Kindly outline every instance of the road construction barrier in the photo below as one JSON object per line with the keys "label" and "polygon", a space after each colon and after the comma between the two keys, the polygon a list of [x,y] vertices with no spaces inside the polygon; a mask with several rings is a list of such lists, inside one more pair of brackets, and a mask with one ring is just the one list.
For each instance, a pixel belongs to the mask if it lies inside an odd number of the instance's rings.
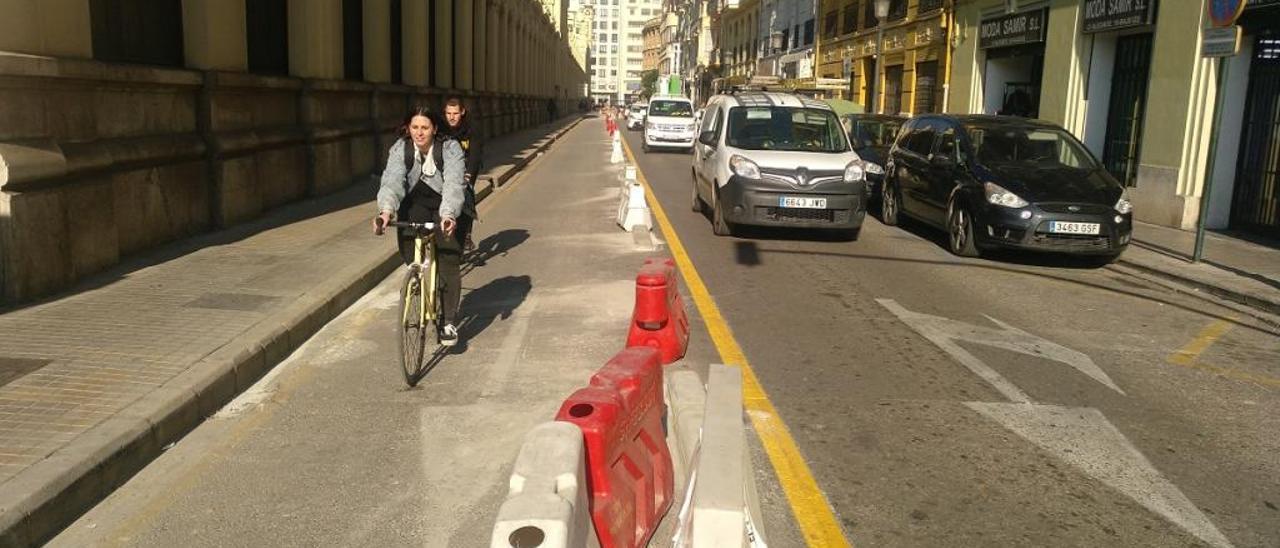
{"label": "road construction barrier", "polygon": [[593,375],[588,386],[575,392],[563,402],[555,420],[574,423],[581,429],[584,439],[591,510],[596,532],[602,547],[634,547],[646,546],[671,504],[673,488],[672,460],[663,433],[663,373],[660,355],[654,348],[625,348]]}
{"label": "road construction barrier", "polygon": [[626,347],[650,346],[659,350],[664,364],[672,363],[685,355],[689,338],[689,323],[682,298],[679,292],[674,260],[669,259],[647,259],[636,277],[636,297],[632,320],[627,340]]}
{"label": "road construction barrier", "polygon": [[620,194],[620,201],[617,216],[617,224],[629,233],[638,229],[647,231],[652,229],[652,215],[646,199],[644,188],[638,184],[628,184]]}
{"label": "road construction barrier", "polygon": [[623,162],[624,157],[619,134],[615,133],[613,135],[611,156],[610,161],[615,164]]}
{"label": "road construction barrier", "polygon": [[678,547],[742,547],[763,548],[767,546],[762,526],[762,516],[754,480],[751,460],[746,441],[743,414],[742,377],[740,368],[713,363],[709,368],[700,443],[693,454],[695,462],[689,481],[691,488],[680,512],[680,519],[672,545]]}
{"label": "road construction barrier", "polygon": [[583,438],[581,430],[573,424],[559,421],[550,421],[537,426],[528,433],[517,457],[509,482],[508,498],[501,506],[491,537],[490,548],[513,548],[535,546],[550,548],[574,548],[598,544],[591,523],[587,500]]}

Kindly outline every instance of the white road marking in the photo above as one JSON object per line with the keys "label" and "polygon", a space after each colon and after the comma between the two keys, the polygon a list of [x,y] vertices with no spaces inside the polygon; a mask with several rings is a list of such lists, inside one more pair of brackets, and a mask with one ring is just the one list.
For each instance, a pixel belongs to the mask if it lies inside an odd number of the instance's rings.
{"label": "white road marking", "polygon": [[1209,544],[1221,548],[1232,547],[1231,543],[1197,507],[1179,489],[1163,476],[1129,440],[1096,409],[1040,405],[970,402],[966,405],[1054,455],[1122,493]]}
{"label": "white road marking", "polygon": [[1031,403],[1030,399],[1022,390],[958,345],[954,341],[961,340],[1008,350],[1065,364],[1120,394],[1125,394],[1091,358],[1079,352],[1062,346],[987,316],[989,320],[998,325],[1001,329],[977,326],[941,317],[909,311],[891,299],[876,299],[880,304],[892,312],[902,321],[948,353],[990,384],[1013,402]]}

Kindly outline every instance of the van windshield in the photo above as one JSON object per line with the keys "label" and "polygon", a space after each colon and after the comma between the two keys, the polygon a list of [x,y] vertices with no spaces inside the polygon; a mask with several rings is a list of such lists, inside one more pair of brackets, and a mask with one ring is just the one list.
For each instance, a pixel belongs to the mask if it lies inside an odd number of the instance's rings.
{"label": "van windshield", "polygon": [[681,101],[670,101],[658,100],[650,103],[648,109],[648,115],[658,117],[680,117],[693,118],[693,111],[690,103]]}
{"label": "van windshield", "polygon": [[835,153],[849,151],[849,146],[843,130],[832,111],[810,108],[772,107],[736,107],[729,110],[727,132],[727,145],[750,150],[778,150]]}

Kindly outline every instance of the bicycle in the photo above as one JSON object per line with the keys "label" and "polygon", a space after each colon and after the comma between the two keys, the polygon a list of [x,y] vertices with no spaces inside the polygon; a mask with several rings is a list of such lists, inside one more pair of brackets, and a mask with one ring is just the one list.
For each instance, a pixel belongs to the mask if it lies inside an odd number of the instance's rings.
{"label": "bicycle", "polygon": [[408,229],[414,233],[414,260],[408,266],[400,294],[402,312],[400,329],[402,368],[406,383],[412,388],[420,381],[428,333],[436,330],[442,314],[442,301],[436,261],[435,223],[417,223],[392,221],[386,226]]}

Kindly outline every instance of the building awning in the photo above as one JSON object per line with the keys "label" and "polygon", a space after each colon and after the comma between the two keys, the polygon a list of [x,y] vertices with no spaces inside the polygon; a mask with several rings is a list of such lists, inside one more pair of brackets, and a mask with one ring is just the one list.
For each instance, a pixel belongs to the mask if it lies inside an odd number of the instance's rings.
{"label": "building awning", "polygon": [[779,62],[783,64],[797,62],[809,58],[812,54],[812,49],[808,49],[803,51],[783,55],[779,58]]}

